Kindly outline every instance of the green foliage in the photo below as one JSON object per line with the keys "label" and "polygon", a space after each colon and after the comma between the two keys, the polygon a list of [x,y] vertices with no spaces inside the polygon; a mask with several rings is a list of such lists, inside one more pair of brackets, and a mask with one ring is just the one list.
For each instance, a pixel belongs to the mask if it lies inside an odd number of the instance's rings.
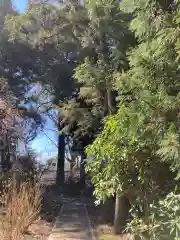
{"label": "green foliage", "polygon": [[135,240],[145,239],[150,240],[170,240],[168,239],[174,240],[178,240],[180,235],[180,211],[179,207],[180,201],[180,195],[172,192],[167,195],[165,199],[159,201],[158,204],[152,204],[150,208],[149,215],[148,217],[144,218],[141,219],[136,216],[135,217],[128,225],[127,229],[131,232]]}
{"label": "green foliage", "polygon": [[[138,44],[129,55],[129,63],[130,67],[128,71],[118,73],[116,71],[112,74],[116,82],[115,88],[118,92],[119,110],[116,114],[105,119],[105,125],[103,130],[86,150],[87,156],[86,170],[90,175],[95,188],[95,196],[100,200],[104,200],[112,195],[116,192],[125,191],[133,201],[138,197],[142,200],[143,211],[146,215],[149,211],[149,205],[160,196],[164,196],[172,187],[174,181],[172,171],[179,175],[180,164],[179,159],[180,136],[179,131],[179,81],[180,74],[178,70],[179,64],[177,49],[177,41],[179,41],[179,26],[176,19],[179,13],[178,7],[170,11],[167,6],[162,5],[156,1],[123,1],[123,8],[134,14],[130,26],[137,38]],[[168,169],[166,173],[167,179],[164,178],[163,171],[166,167]],[[167,185],[167,180],[172,181],[172,185]]]}
{"label": "green foliage", "polygon": [[[180,37],[177,38],[176,46],[176,50],[178,55],[177,59],[178,63],[180,59]],[[180,6],[178,6],[177,13],[175,17],[174,16],[174,21],[176,24],[180,24]],[[179,29],[177,29],[177,34],[179,34],[178,36],[180,36],[180,33]],[[180,2],[179,0],[177,0],[176,3],[179,4]]]}
{"label": "green foliage", "polygon": [[[77,29],[78,38],[81,50],[84,54],[82,59],[77,66],[73,77],[78,89],[74,96],[69,100],[60,105],[60,114],[63,118],[64,130],[73,136],[75,143],[80,139],[83,143],[83,147],[90,143],[94,137],[99,131],[102,125],[102,120],[110,111],[116,107],[114,90],[113,89],[114,79],[112,75],[113,71],[118,69],[127,68],[128,65],[126,55],[127,50],[132,44],[134,39],[131,33],[127,27],[128,23],[127,15],[119,10],[119,1],[94,1],[89,2],[87,1],[84,8],[80,10],[87,13],[87,22],[83,19],[80,18],[78,9],[73,10],[74,17],[79,20],[82,25],[85,25],[81,32]],[[122,31],[122,34],[118,35],[118,31]]]}

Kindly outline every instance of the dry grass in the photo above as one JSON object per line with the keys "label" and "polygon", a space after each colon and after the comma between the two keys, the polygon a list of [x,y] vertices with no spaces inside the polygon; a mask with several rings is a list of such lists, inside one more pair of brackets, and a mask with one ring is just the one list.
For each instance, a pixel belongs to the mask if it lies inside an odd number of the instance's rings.
{"label": "dry grass", "polygon": [[39,213],[40,209],[41,198],[39,185],[30,183],[21,183],[18,189],[15,184],[11,183],[5,186],[1,193],[0,200],[2,205],[2,209],[4,209],[4,214],[1,222],[0,235],[0,240],[20,240],[23,234],[28,228],[36,219]]}

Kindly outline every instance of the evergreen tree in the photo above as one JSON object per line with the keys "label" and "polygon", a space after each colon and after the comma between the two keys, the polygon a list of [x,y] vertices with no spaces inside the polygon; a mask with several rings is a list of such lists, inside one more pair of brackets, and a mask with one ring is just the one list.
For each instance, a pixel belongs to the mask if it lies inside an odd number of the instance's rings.
{"label": "evergreen tree", "polygon": [[[179,63],[177,52],[177,43],[179,40],[179,29],[177,19],[179,11],[178,5],[173,3],[173,1],[166,1],[166,5],[163,1],[126,1],[122,3],[124,9],[133,15],[133,18],[130,25],[136,36],[139,45],[132,51],[129,58],[130,68],[127,72],[116,74],[116,88],[118,91],[119,106],[117,114],[106,119],[105,128],[99,135],[91,146],[88,146],[87,151],[90,159],[94,156],[94,161],[89,160],[87,166],[87,171],[93,173],[92,180],[95,186],[95,194],[100,199],[104,199],[116,192],[116,196],[124,192],[132,199],[138,196],[143,200],[144,213],[147,214],[152,198],[156,200],[156,194],[161,197],[167,183],[165,179],[156,176],[162,176],[165,170],[170,179],[174,179],[169,170],[179,171],[179,133],[178,129],[179,115],[178,111],[179,87],[179,73],[178,69]],[[125,226],[120,217],[120,225]],[[163,162],[169,162],[169,167]],[[161,188],[161,193],[156,190]],[[103,158],[105,160],[103,165],[102,163]]]}

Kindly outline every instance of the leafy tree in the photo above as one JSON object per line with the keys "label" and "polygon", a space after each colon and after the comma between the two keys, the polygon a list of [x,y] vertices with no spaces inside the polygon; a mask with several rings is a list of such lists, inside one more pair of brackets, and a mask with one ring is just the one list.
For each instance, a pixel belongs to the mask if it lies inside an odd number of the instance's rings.
{"label": "leafy tree", "polygon": [[[169,162],[171,170],[179,171],[179,154],[178,120],[179,116],[178,112],[179,86],[179,76],[177,54],[177,42],[179,38],[179,33],[177,19],[179,11],[177,3],[173,6],[171,1],[164,4],[160,1],[124,1],[122,4],[123,8],[134,15],[130,25],[136,36],[139,45],[132,51],[129,58],[130,68],[127,72],[115,74],[116,82],[115,88],[118,92],[119,105],[117,114],[109,117],[105,120],[105,125],[104,129],[98,136],[92,145],[88,146],[87,153],[90,159],[95,159],[87,161],[87,171],[93,174],[92,180],[95,186],[95,194],[98,199],[104,199],[116,192],[116,197],[124,191],[132,200],[139,195],[143,200],[143,205],[145,214],[147,213],[151,199],[156,199],[157,188],[166,190],[166,181],[156,176],[161,176],[163,170],[167,172],[170,179],[173,177],[164,162]],[[121,221],[119,225],[125,225]],[[162,191],[160,195],[164,195]]]}
{"label": "leafy tree", "polygon": [[150,213],[149,217],[144,219],[140,219],[135,215],[134,219],[133,220],[128,226],[129,231],[132,232],[135,240],[144,239],[148,239],[153,240],[157,239],[159,240],[174,239],[178,239],[180,234],[180,230],[179,226],[180,222],[180,217],[179,208],[180,198],[179,194],[174,194],[176,193],[172,192],[167,195],[165,199],[159,201],[156,205],[152,204],[150,207]]}

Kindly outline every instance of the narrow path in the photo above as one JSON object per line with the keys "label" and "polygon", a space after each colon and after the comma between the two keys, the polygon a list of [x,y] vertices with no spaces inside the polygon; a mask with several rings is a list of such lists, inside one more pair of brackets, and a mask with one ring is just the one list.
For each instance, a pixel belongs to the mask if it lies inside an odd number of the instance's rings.
{"label": "narrow path", "polygon": [[64,198],[64,202],[61,209],[60,213],[56,221],[53,229],[51,234],[49,238],[49,240],[83,240],[81,239],[88,240],[95,240],[95,239],[87,211],[86,206],[82,201],[81,199],[72,199]]}

